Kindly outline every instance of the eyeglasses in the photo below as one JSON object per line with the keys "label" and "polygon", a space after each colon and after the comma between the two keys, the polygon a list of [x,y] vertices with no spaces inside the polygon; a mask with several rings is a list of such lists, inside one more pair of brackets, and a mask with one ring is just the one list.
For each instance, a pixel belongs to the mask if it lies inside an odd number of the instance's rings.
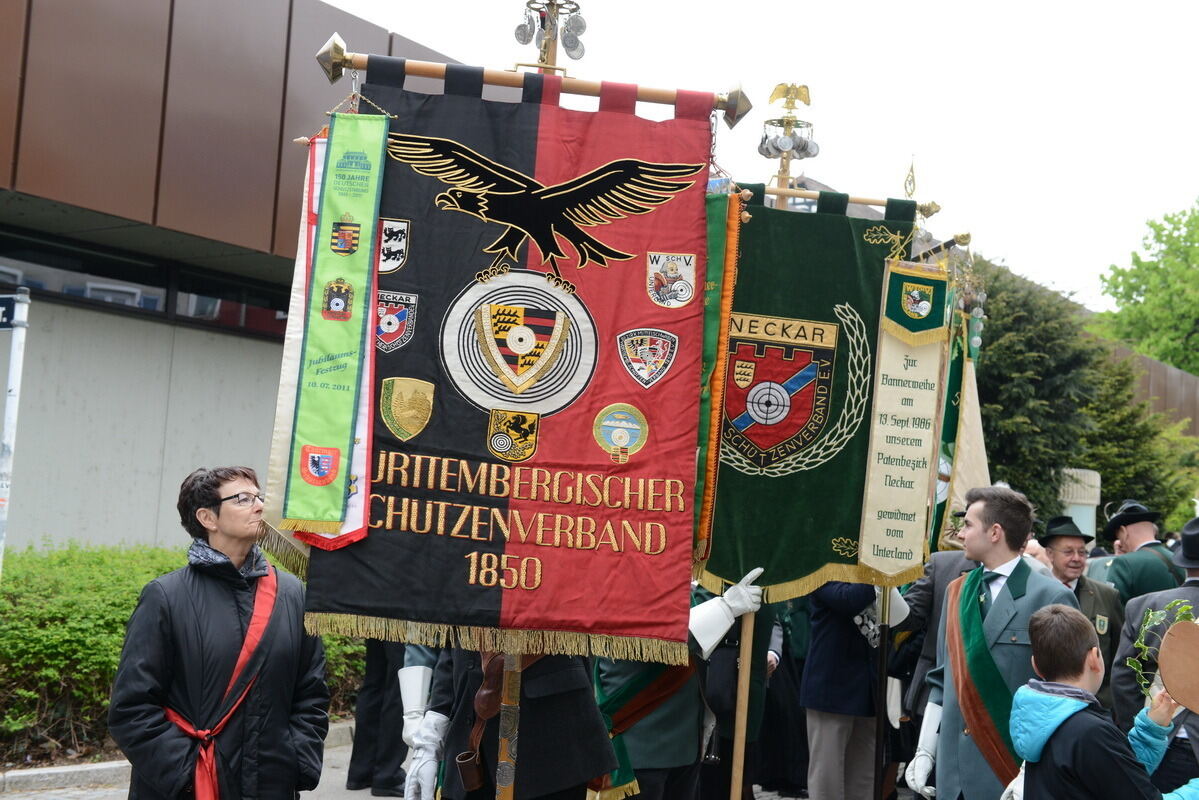
{"label": "eyeglasses", "polygon": [[1088,556],[1088,551],[1085,549],[1069,549],[1053,548],[1051,547],[1046,549],[1059,553],[1067,557],[1072,557],[1076,556],[1084,558]]}
{"label": "eyeglasses", "polygon": [[222,498],[220,498],[218,504],[233,501],[236,506],[243,507],[251,506],[255,500],[264,503],[266,498],[265,494],[261,493],[239,492],[239,493]]}

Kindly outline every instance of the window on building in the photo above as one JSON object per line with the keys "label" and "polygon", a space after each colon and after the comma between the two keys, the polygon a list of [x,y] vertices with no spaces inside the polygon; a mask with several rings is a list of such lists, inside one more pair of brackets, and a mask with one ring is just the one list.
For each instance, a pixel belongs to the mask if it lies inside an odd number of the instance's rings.
{"label": "window on building", "polygon": [[43,241],[32,236],[0,231],[0,292],[25,285],[36,293],[58,295],[69,302],[149,317],[223,328],[277,338],[285,332],[289,296],[287,288],[236,279],[226,275],[176,264],[94,251],[80,246]]}

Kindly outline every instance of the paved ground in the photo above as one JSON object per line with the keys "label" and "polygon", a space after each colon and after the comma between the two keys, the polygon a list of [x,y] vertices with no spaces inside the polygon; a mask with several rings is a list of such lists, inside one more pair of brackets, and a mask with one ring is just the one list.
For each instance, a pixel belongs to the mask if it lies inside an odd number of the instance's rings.
{"label": "paved ground", "polygon": [[[320,785],[313,791],[300,795],[305,800],[370,800],[370,791],[349,791],[345,789],[346,771],[352,747],[346,745],[326,749],[324,768]],[[72,788],[25,792],[0,792],[0,800],[126,800],[128,785],[119,786]],[[783,800],[775,792],[766,792],[756,787],[756,800]],[[900,789],[900,800],[909,800],[913,796],[905,789]]]}
{"label": "paved ground", "polygon": [[[305,800],[371,800],[369,791],[349,791],[345,789],[346,771],[352,747],[347,745],[326,749],[321,783],[316,790],[301,794]],[[73,788],[23,792],[0,792],[0,800],[126,800],[128,789],[127,783],[118,786]]]}

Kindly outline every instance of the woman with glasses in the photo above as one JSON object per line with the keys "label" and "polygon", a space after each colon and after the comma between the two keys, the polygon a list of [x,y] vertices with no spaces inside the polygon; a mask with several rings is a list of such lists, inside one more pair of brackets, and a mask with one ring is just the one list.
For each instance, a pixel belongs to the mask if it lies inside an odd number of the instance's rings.
{"label": "woman with glasses", "polygon": [[261,532],[263,499],[255,472],[243,466],[196,470],[182,482],[177,506],[182,526],[192,537],[187,566],[149,582],[131,617],[108,711],[110,732],[133,766],[129,798],[195,798],[201,800],[293,798],[317,785],[321,771],[328,699],[321,643],[303,632],[303,588],[299,580],[270,566],[256,542]]}

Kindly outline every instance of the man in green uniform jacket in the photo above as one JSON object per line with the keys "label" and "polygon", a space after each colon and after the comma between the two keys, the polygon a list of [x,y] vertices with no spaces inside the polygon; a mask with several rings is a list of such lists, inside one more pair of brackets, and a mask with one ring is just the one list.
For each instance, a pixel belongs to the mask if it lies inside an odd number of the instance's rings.
{"label": "man in green uniform jacket", "polygon": [[1161,517],[1160,512],[1151,511],[1138,501],[1126,500],[1105,525],[1104,532],[1108,538],[1122,542],[1124,554],[1114,559],[1107,573],[1107,580],[1115,586],[1122,602],[1126,604],[1131,598],[1152,592],[1176,588],[1186,579],[1186,573],[1172,563],[1169,549],[1157,539],[1158,531],[1157,523]]}
{"label": "man in green uniform jacket", "polygon": [[1110,684],[1113,660],[1124,621],[1124,610],[1117,591],[1108,584],[1090,579],[1085,574],[1089,544],[1094,538],[1080,530],[1070,516],[1057,516],[1048,521],[1045,534],[1037,538],[1051,560],[1052,575],[1074,592],[1080,610],[1094,626],[1105,671],[1101,686],[1096,695],[1101,704],[1110,711],[1113,707]]}
{"label": "man in green uniform jacket", "polygon": [[[625,708],[646,707],[651,709],[620,733],[621,725],[617,724],[620,744],[614,739],[619,759],[622,748],[627,754],[628,766],[634,769],[641,799],[650,800],[690,800],[697,795],[705,712],[699,673],[693,670],[682,676],[665,694],[658,680],[669,680],[663,665],[600,658],[596,660],[597,700],[608,723],[620,719]],[[762,572],[756,569],[718,598],[699,588],[693,590],[689,631],[693,649],[693,658],[706,659],[724,642],[737,617],[761,608],[761,588],[751,584]],[[769,631],[770,624],[758,619],[754,633],[764,627]],[[643,689],[628,697],[629,690],[643,685]]]}

